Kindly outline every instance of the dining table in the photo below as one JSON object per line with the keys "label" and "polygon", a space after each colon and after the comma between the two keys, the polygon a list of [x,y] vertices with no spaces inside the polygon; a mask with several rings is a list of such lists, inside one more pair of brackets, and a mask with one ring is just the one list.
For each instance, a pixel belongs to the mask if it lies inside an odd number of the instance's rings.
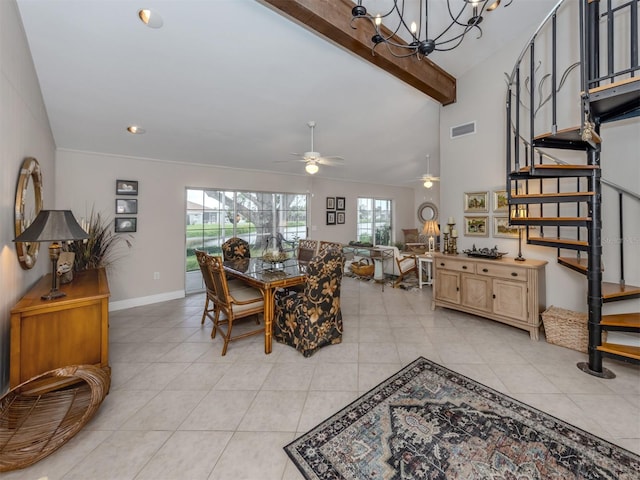
{"label": "dining table", "polygon": [[307,262],[302,262],[293,257],[280,262],[272,262],[259,258],[252,258],[229,260],[223,262],[223,268],[227,274],[244,282],[250,286],[257,288],[261,291],[264,298],[265,354],[270,354],[272,350],[273,325],[275,308],[275,295],[278,290],[305,283]]}

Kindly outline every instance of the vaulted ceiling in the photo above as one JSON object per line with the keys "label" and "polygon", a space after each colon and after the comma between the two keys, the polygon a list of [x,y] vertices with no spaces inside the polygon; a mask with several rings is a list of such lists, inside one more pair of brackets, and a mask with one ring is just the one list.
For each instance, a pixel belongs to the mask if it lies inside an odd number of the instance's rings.
{"label": "vaulted ceiling", "polygon": [[[314,149],[325,155],[339,155],[345,158],[344,166],[321,167],[319,176],[394,185],[417,186],[415,178],[426,171],[425,155],[431,154],[431,173],[438,173],[440,104],[416,88],[290,18],[272,5],[276,0],[146,0],[17,0],[40,83],[57,148],[250,169],[304,174],[304,166],[289,153],[310,150],[309,120],[316,121]],[[463,74],[506,42],[535,27],[556,2],[551,0],[516,0],[507,8],[500,8],[486,15],[482,39],[472,36],[453,52],[434,53],[430,58],[455,77]],[[147,28],[138,18],[139,8],[150,8],[163,16],[162,28]],[[135,123],[147,131],[142,135],[130,135],[125,128]]]}

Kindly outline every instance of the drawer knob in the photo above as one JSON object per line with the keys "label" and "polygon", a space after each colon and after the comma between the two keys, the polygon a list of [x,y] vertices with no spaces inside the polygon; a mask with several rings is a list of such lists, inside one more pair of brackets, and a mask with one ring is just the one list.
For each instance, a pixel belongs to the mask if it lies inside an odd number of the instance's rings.
{"label": "drawer knob", "polygon": [[440,266],[444,267],[446,265],[444,263],[440,263]]}
{"label": "drawer knob", "polygon": [[485,274],[486,273],[489,271],[487,268],[483,268],[482,270]]}
{"label": "drawer knob", "polygon": [[468,268],[466,267],[468,266],[464,265],[463,264],[462,269],[466,270]]}
{"label": "drawer knob", "polygon": [[516,277],[518,276],[518,273],[514,272],[513,273],[512,271],[511,276]]}

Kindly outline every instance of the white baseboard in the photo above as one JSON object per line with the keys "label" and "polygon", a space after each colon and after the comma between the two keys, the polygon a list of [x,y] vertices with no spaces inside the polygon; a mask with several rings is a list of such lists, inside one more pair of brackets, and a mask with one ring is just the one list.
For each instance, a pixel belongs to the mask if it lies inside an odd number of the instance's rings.
{"label": "white baseboard", "polygon": [[167,292],[160,294],[123,300],[109,303],[109,311],[115,311],[162,302],[186,297],[185,296],[185,290],[177,290],[179,291]]}

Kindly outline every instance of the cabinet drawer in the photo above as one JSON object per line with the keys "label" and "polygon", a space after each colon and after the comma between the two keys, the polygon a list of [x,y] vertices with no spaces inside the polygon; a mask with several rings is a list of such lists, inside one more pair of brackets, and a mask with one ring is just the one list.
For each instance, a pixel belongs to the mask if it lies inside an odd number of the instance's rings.
{"label": "cabinet drawer", "polygon": [[455,271],[470,273],[475,273],[475,262],[459,259],[451,259],[439,258],[435,260],[438,269],[445,269]]}
{"label": "cabinet drawer", "polygon": [[527,281],[527,269],[508,265],[501,265],[479,264],[477,267],[477,274],[519,281]]}

